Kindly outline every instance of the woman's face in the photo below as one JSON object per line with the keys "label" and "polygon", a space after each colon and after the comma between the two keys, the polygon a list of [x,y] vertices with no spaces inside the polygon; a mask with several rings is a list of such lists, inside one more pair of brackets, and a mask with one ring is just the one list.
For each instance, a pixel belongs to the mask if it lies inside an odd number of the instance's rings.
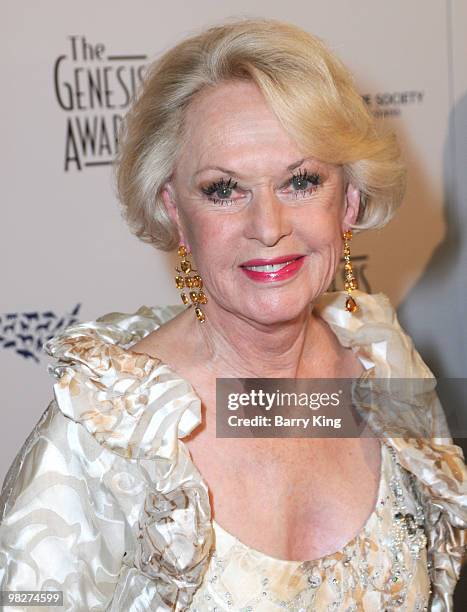
{"label": "woman's face", "polygon": [[307,157],[291,139],[268,106],[257,86],[249,82],[229,82],[200,93],[187,111],[187,143],[178,160],[173,176],[163,189],[162,196],[170,216],[178,226],[181,240],[192,253],[193,262],[202,277],[208,302],[203,308],[205,313],[216,307],[257,323],[270,324],[284,322],[295,318],[331,284],[342,253],[342,232],[356,219],[360,195],[351,185],[345,186],[342,168]]}

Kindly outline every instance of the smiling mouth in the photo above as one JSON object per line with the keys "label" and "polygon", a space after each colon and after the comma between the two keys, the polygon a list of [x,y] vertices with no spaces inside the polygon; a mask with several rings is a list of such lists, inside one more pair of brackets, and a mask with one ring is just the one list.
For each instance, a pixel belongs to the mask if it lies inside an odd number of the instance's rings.
{"label": "smiling mouth", "polygon": [[241,266],[245,269],[257,272],[276,272],[280,270],[294,261],[299,258],[295,258],[290,260],[275,264],[270,264],[251,266]]}
{"label": "smiling mouth", "polygon": [[305,259],[305,255],[291,253],[286,255],[272,259],[252,259],[239,266],[243,272],[250,280],[258,282],[274,283],[292,278],[297,274],[302,267]]}
{"label": "smiling mouth", "polygon": [[304,255],[300,253],[291,253],[269,259],[257,258],[249,260],[240,265],[241,268],[256,272],[276,272],[298,260],[303,259]]}

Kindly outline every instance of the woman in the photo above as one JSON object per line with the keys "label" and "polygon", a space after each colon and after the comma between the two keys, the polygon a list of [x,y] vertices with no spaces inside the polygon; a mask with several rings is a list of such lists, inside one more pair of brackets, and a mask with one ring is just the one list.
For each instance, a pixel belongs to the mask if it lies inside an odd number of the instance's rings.
{"label": "woman", "polygon": [[[213,27],[180,43],[156,61],[126,122],[118,169],[119,191],[128,221],[140,238],[164,250],[178,249],[177,284],[190,308],[142,308],[134,315],[113,314],[70,328],[47,345],[55,360],[55,398],[32,433],[6,477],[3,492],[4,518],[0,532],[4,590],[63,589],[66,610],[393,610],[450,610],[464,550],[467,523],[466,470],[461,449],[439,433],[431,417],[444,418],[435,395],[425,406],[427,439],[392,438],[216,438],[216,378],[432,378],[383,294],[369,295],[357,290],[350,257],[351,230],[380,227],[389,220],[402,197],[404,174],[394,136],[380,134],[345,69],[320,41],[296,27],[271,20],[242,20]],[[343,253],[346,263],[346,292],[326,293]]]}

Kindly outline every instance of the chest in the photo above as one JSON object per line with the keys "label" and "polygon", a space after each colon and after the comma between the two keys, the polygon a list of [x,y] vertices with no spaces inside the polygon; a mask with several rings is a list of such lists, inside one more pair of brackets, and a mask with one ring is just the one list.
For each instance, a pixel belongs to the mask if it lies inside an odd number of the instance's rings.
{"label": "chest", "polygon": [[335,551],[348,542],[363,526],[374,508],[380,479],[381,457],[379,440],[373,439],[225,439],[209,438],[206,433],[187,444],[193,460],[208,486],[213,519],[227,531],[252,548],[281,559],[302,560],[317,558]]}

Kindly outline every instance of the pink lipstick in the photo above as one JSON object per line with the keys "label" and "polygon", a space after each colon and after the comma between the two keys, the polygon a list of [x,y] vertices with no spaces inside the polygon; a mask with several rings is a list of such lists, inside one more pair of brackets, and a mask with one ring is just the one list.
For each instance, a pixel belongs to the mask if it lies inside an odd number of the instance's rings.
{"label": "pink lipstick", "polygon": [[290,254],[271,259],[253,259],[242,263],[240,267],[247,276],[253,280],[261,282],[272,282],[284,280],[293,277],[302,267],[304,260],[304,256],[299,254]]}

